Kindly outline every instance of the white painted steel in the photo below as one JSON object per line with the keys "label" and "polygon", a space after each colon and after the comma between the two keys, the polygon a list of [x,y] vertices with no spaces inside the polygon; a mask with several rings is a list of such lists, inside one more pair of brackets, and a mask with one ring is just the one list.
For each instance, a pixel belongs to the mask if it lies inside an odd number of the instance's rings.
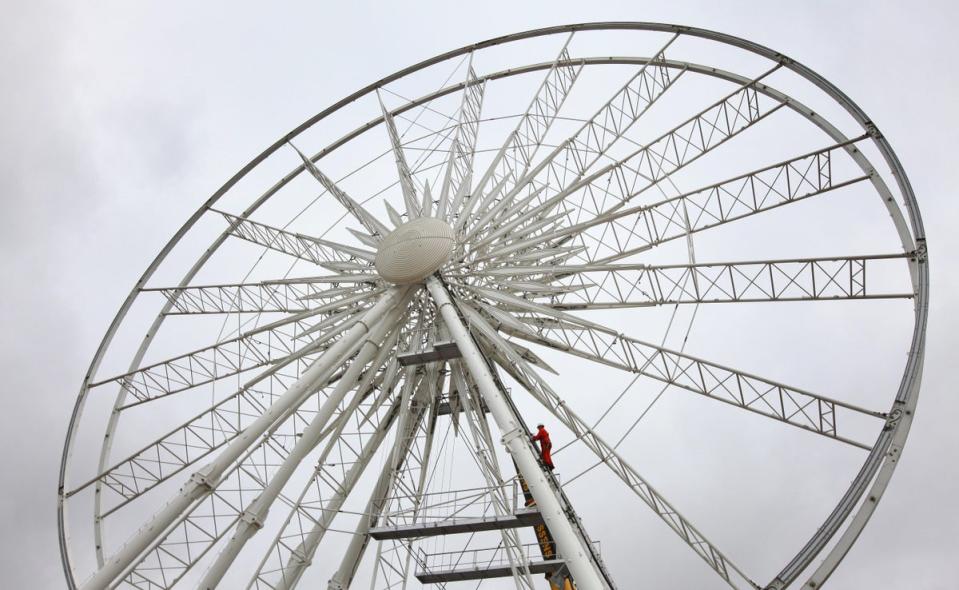
{"label": "white painted steel", "polygon": [[[870,450],[867,459],[832,513],[767,587],[774,590],[792,585],[817,557],[826,557],[804,585],[811,590],[825,583],[871,517],[901,456],[919,393],[928,307],[928,263],[924,232],[912,188],[894,152],[871,120],[835,87],[797,62],[751,42],[701,29],[646,23],[592,23],[527,31],[468,46],[425,61],[367,87],[327,109],[274,144],[227,183],[177,233],[144,274],[117,314],[92,362],[75,406],[61,464],[58,517],[61,551],[69,588],[77,588],[65,514],[71,497],[93,484],[95,554],[102,566],[83,590],[105,587],[134,570],[174,524],[214,491],[226,469],[260,436],[293,412],[306,392],[332,379],[334,365],[353,353],[369,356],[363,337],[397,289],[366,308],[386,285],[427,281],[444,317],[457,316],[450,290],[474,327],[489,331],[482,351],[459,322],[460,336],[473,346],[464,358],[498,424],[510,435],[507,445],[524,474],[543,475],[528,444],[515,436],[517,420],[489,368],[496,362],[526,386],[546,387],[525,363],[550,370],[533,352],[501,339],[498,331],[601,363],[633,371]],[[153,370],[140,365],[166,315],[295,313],[277,327],[329,311],[341,315],[309,326],[298,337],[344,334],[262,415],[224,446],[214,461],[197,471],[176,495],[110,559],[103,561],[103,520],[177,472],[164,471],[119,506],[102,508],[102,493],[112,474],[111,449],[120,416],[129,408],[175,393],[162,387],[139,398],[128,375],[163,379],[169,370],[179,380],[182,367],[173,359]],[[603,326],[565,315],[565,311],[683,303],[850,300],[913,297],[916,313],[909,357],[895,400],[887,412],[862,408],[638,341]],[[901,242],[902,254],[708,263],[660,266],[612,264],[666,242],[777,207],[860,183],[871,185],[890,215]],[[686,156],[656,150],[656,142],[690,142],[694,160],[716,146],[696,146],[683,125],[707,125],[725,141],[776,112],[789,109],[825,133],[835,144],[820,150],[649,205],[627,206],[648,162],[652,187],[689,163]],[[382,122],[397,171],[406,220],[386,201],[392,231],[318,168],[318,160]],[[291,143],[302,131],[348,104],[414,72],[469,53],[464,80],[388,109],[380,99],[380,117],[360,126],[309,158]],[[248,219],[258,208],[302,171],[308,171],[367,233],[349,228],[360,247],[302,234]],[[604,166],[602,156],[679,78],[690,74],[728,81],[737,87],[729,95],[625,158]],[[197,286],[190,283],[218,248],[232,236],[335,272],[322,277],[247,284]],[[463,93],[440,185],[421,181],[396,126],[406,112],[454,92]],[[484,94],[490,82],[544,71],[534,99],[485,170],[472,170]],[[610,64],[633,65],[640,70],[576,132],[542,155],[538,152],[583,68]],[[67,487],[70,458],[87,395],[107,383],[121,384],[101,449],[99,475],[74,488]],[[245,508],[235,535],[207,575],[210,588],[225,573],[286,481],[318,439],[329,416],[330,401],[255,502]],[[159,292],[167,300],[130,363],[129,373],[113,380],[96,377],[99,364],[135,298]],[[293,147],[301,163],[238,216],[212,207],[231,186],[285,143]],[[150,277],[185,233],[208,211],[229,225],[174,287],[145,287]],[[665,50],[685,36],[714,41],[766,58],[773,66],[763,74],[745,76],[703,64],[666,59]],[[573,33],[620,30],[668,33],[669,39],[653,57],[579,56],[570,48]],[[679,514],[557,399],[543,393],[539,399],[582,436],[622,479],[666,520]],[[480,75],[474,69],[483,48],[551,35],[564,36],[557,58]],[[791,73],[819,87],[861,126],[852,139],[807,106],[770,85],[771,72]],[[602,577],[579,529],[555,514],[550,530],[565,543],[581,572],[574,575],[581,590]],[[866,287],[866,264],[898,258],[907,263],[913,292],[877,292]],[[682,517],[674,530],[730,584],[727,565],[755,585]],[[873,444],[837,435],[837,410],[885,420],[886,427]],[[689,366],[772,388],[754,400],[726,394],[688,372]],[[577,191],[624,187],[616,203],[573,223]],[[645,219],[650,232],[632,232],[624,242],[586,243],[583,232],[612,228],[630,218]],[[367,541],[352,541],[334,582],[349,584]],[[749,188],[735,204],[753,203],[734,214],[721,202],[722,191],[746,182]],[[861,151],[870,144],[892,169],[891,186]],[[309,351],[299,348],[279,357],[271,349],[258,363],[278,362],[265,376]],[[839,178],[830,165],[840,155],[848,156],[863,174]],[[219,368],[201,353],[184,357],[217,377]],[[543,502],[560,501],[548,483],[534,478]],[[341,399],[355,375],[348,372],[331,396]],[[404,240],[403,228],[427,233],[426,241]],[[786,290],[772,279],[777,272],[792,278]],[[381,325],[401,329],[407,318],[387,319]],[[781,403],[763,406],[768,395],[778,395]],[[818,172],[813,181],[804,174],[807,164]],[[782,189],[769,183],[784,175],[787,179]],[[196,468],[196,460],[186,459],[180,469]],[[658,286],[639,297],[641,284]],[[141,451],[163,447],[161,438]],[[727,119],[710,120],[719,108]],[[326,288],[331,282],[358,286]],[[549,305],[531,302],[549,295]],[[439,271],[450,291],[432,273]],[[296,566],[295,581],[306,567]]]}
{"label": "white painted steel", "polygon": [[98,590],[106,587],[124,572],[128,566],[162,534],[170,524],[196,501],[216,487],[219,479],[232,463],[275,422],[284,418],[308,395],[328,379],[341,361],[369,330],[369,324],[376,322],[394,306],[406,292],[404,288],[395,288],[382,296],[363,318],[321,357],[265,412],[249,427],[228,445],[211,463],[192,475],[190,479],[176,495],[84,584],[84,590]]}
{"label": "white painted steel", "polygon": [[462,359],[476,383],[501,433],[501,440],[514,460],[528,485],[546,524],[551,533],[579,588],[583,590],[600,590],[607,587],[591,558],[591,553],[587,548],[588,542],[582,538],[565,513],[553,485],[549,482],[529,441],[528,435],[491,375],[487,361],[480,352],[461,319],[445,287],[436,277],[427,279],[426,285],[437,306],[452,337],[463,353]]}
{"label": "white painted steel", "polygon": [[[371,325],[361,324],[369,331],[345,373],[302,434],[287,458],[258,497],[246,508],[234,533],[198,586],[204,590],[212,590],[217,586],[244,546],[264,525],[271,507],[283,488],[306,457],[321,441],[325,428],[339,405],[356,385],[367,363],[371,361],[389,332],[395,329],[401,316],[405,311],[408,288],[399,290],[401,294],[398,301],[392,298],[393,307],[381,318],[374,317],[364,318]],[[357,473],[362,473],[362,466]]]}

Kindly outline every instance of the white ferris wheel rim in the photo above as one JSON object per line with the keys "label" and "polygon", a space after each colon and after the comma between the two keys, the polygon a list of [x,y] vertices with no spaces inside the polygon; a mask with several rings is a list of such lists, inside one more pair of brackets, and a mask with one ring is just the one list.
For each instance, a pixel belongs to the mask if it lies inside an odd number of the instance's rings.
{"label": "white ferris wheel rim", "polygon": [[[217,202],[236,183],[269,156],[326,117],[365,95],[429,66],[485,48],[527,39],[583,31],[631,30],[672,33],[678,36],[696,37],[729,45],[771,60],[821,89],[856,121],[892,171],[901,199],[905,202],[906,212],[892,215],[906,254],[912,254],[911,266],[915,306],[915,319],[909,356],[896,397],[886,413],[888,424],[875,441],[860,471],[825,522],[768,587],[777,588],[792,584],[842,529],[842,533],[806,583],[810,587],[817,587],[828,578],[865,526],[893,474],[908,434],[921,380],[928,301],[928,268],[924,234],[918,204],[907,176],[891,146],[864,112],[837,88],[807,67],[770,49],[739,38],[702,29],[652,23],[589,23],[538,29],[500,37],[447,52],[404,69],[367,86],[315,115],[266,149],[223,185],[177,232],[148,267],[119,310],[95,354],[75,404],[61,462],[58,501],[58,524],[62,559],[69,587],[77,587],[66,521],[67,487],[70,457],[85,399],[101,362],[120,324],[150,278],[177,243]],[[756,89],[801,114],[840,143],[854,141],[842,136],[833,126],[790,97],[758,82]],[[741,84],[750,82],[739,75],[687,62],[670,62],[663,58],[664,67],[681,68]],[[422,269],[402,269],[395,282],[419,281],[445,262],[448,252]],[[172,305],[171,300],[157,316],[131,366],[137,367]],[[466,89],[465,83],[452,85],[432,95],[425,95],[392,112],[394,116],[434,98]],[[180,286],[185,287],[229,234],[226,230],[186,274]],[[532,64],[485,76],[484,82],[547,69],[551,64]],[[642,64],[650,58],[607,57],[579,59],[585,66],[605,63]],[[309,159],[315,162],[351,139],[349,134]],[[269,192],[241,215],[244,220],[271,196]],[[279,182],[284,183],[306,169],[303,165]],[[895,200],[887,200],[887,207],[899,211]],[[109,443],[104,445],[104,455],[109,455]]]}

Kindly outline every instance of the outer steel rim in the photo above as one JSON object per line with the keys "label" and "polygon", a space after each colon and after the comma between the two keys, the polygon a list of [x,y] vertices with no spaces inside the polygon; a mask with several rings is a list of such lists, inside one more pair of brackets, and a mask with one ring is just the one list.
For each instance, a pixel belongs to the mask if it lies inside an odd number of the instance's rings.
{"label": "outer steel rim", "polygon": [[[537,29],[495,38],[444,53],[401,70],[361,89],[325,109],[282,137],[246,165],[205,202],[175,234],[141,276],[112,321],[91,362],[74,407],[61,461],[58,497],[58,528],[63,566],[69,587],[76,588],[69,548],[64,496],[70,455],[89,385],[118,328],[140,291],[177,243],[210,208],[233,186],[260,163],[290,140],[339,109],[387,84],[427,67],[476,50],[530,38],[580,31],[627,30],[668,32],[719,42],[745,50],[778,63],[812,83],[843,107],[862,128],[872,136],[875,145],[891,169],[907,208],[908,228],[902,219],[894,219],[906,252],[917,252],[910,264],[915,295],[915,322],[908,360],[885,430],[881,433],[861,470],[835,509],[806,545],[767,587],[782,588],[792,583],[824,548],[848,519],[849,523],[820,566],[805,583],[805,587],[816,588],[825,582],[861,532],[879,501],[897,464],[910,428],[921,381],[928,307],[928,263],[923,225],[914,192],[902,165],[886,139],[858,105],[823,77],[800,63],[761,45],[736,37],[703,29],[657,23],[607,22],[577,24]],[[185,275],[179,286],[186,286],[228,235],[228,231],[217,238],[206,252]],[[137,367],[172,303],[167,303],[156,318],[131,366]],[[244,219],[270,196],[268,192],[243,213]],[[702,73],[735,79],[734,75],[703,67]],[[304,169],[300,166],[277,183],[276,190]],[[347,141],[348,137],[329,146],[313,159],[318,159]],[[803,114],[826,130],[828,123]],[[636,63],[624,57],[619,63]],[[450,87],[449,93],[459,89],[460,85]],[[516,74],[503,72],[503,76]]]}

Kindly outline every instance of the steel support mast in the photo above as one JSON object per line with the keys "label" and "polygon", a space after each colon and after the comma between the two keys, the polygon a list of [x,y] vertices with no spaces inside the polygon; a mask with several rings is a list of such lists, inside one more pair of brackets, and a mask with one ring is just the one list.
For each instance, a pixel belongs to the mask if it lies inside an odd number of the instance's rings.
{"label": "steel support mast", "polygon": [[192,475],[175,496],[82,586],[82,590],[100,590],[107,587],[125,572],[137,557],[157,540],[171,524],[195,502],[211,493],[228,467],[275,422],[284,419],[312,392],[329,378],[342,361],[355,347],[369,330],[368,325],[378,320],[397,304],[406,292],[405,288],[393,288],[381,297],[377,303],[364,314],[363,318],[310,367],[277,401],[240,435],[232,441],[216,459]]}
{"label": "steel support mast", "polygon": [[[216,588],[247,542],[263,527],[270,508],[299,465],[321,440],[325,427],[346,395],[357,383],[366,364],[371,361],[389,332],[396,324],[406,299],[404,298],[373,326],[343,377],[301,436],[287,458],[279,468],[263,491],[242,514],[234,534],[205,575],[198,587],[204,590],[212,590]],[[366,465],[358,462],[358,475]],[[349,484],[344,481],[344,488]]]}
{"label": "steel support mast", "polygon": [[465,363],[502,434],[502,441],[527,482],[541,512],[546,525],[553,535],[559,550],[580,590],[600,590],[608,588],[592,559],[585,540],[568,519],[559,497],[547,479],[512,407],[496,383],[485,360],[461,319],[444,285],[435,277],[429,277],[425,283],[454,340],[459,347]]}

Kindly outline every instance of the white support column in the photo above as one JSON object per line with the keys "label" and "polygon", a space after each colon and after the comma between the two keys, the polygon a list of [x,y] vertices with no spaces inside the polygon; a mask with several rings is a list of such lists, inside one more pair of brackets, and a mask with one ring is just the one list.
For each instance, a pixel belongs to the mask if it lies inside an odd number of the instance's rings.
{"label": "white support column", "polygon": [[388,291],[364,314],[362,318],[304,372],[302,376],[255,421],[230,443],[217,458],[192,475],[175,496],[142,527],[82,586],[82,590],[102,590],[111,584],[185,512],[197,501],[207,495],[215,488],[224,472],[277,421],[285,418],[313,391],[330,377],[345,356],[351,352],[369,330],[369,325],[375,323],[401,300],[409,289],[397,287]]}
{"label": "white support column", "polygon": [[[260,495],[255,498],[241,515],[235,532],[204,576],[197,588],[204,590],[213,590],[217,586],[244,546],[263,526],[273,503],[300,464],[321,440],[326,425],[347,394],[357,383],[366,364],[374,358],[380,346],[403,312],[407,298],[403,298],[389,313],[372,328],[345,373],[302,434],[288,456],[280,466]],[[358,469],[359,474],[365,466],[365,461]]]}
{"label": "white support column", "polygon": [[454,340],[459,347],[465,363],[502,434],[502,441],[517,464],[520,472],[526,481],[547,526],[576,583],[579,590],[602,590],[606,588],[603,578],[593,563],[588,548],[576,529],[568,519],[558,495],[548,480],[539,463],[525,432],[504,395],[495,382],[488,366],[460,317],[444,285],[434,276],[427,279],[427,286]]}

